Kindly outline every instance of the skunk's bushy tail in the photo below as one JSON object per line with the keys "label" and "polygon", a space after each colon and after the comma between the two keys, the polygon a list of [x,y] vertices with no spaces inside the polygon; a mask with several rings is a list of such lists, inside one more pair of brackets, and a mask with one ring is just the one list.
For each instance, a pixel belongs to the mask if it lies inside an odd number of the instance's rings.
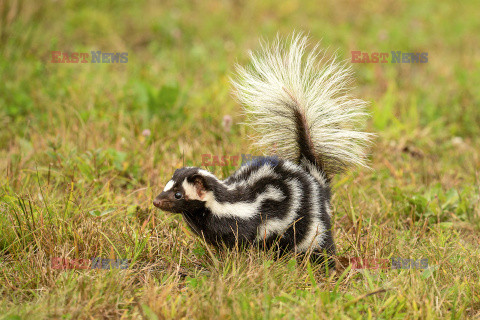
{"label": "skunk's bushy tail", "polygon": [[349,93],[352,80],[350,67],[338,62],[336,58],[326,58],[325,53],[316,46],[307,54],[306,50],[308,38],[300,34],[293,35],[288,39],[277,38],[272,44],[264,43],[261,50],[251,54],[251,67],[237,66],[237,75],[232,81],[235,95],[244,106],[249,122],[258,134],[256,144],[262,147],[268,152],[300,163],[304,158],[317,166],[329,177],[336,173],[340,173],[352,166],[366,166],[366,150],[371,141],[372,134],[360,131],[368,114],[365,110],[366,101],[351,97]]}

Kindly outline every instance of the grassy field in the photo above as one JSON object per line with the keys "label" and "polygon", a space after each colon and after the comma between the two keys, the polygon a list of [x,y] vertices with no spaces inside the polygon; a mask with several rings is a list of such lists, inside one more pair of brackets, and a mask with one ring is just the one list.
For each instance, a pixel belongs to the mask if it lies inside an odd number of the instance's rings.
{"label": "grassy field", "polygon": [[[0,319],[96,319],[109,318],[164,319],[168,318],[231,319],[403,318],[415,319],[480,317],[480,111],[480,26],[478,1],[403,1],[378,0],[317,2],[285,1],[142,1],[10,1],[0,3]],[[151,203],[177,167],[202,164],[202,154],[225,155],[262,154],[252,148],[239,106],[231,96],[229,80],[236,63],[248,63],[248,50],[259,48],[259,38],[272,39],[278,34],[287,35],[294,31],[304,31],[342,59],[351,60],[351,51],[376,52],[428,52],[428,63],[352,64],[356,77],[355,95],[370,102],[371,117],[367,130],[378,134],[370,159],[372,170],[360,169],[333,179],[334,230],[339,257],[427,259],[429,269],[383,270],[343,270],[326,276],[309,264],[290,256],[274,261],[274,253],[252,249],[244,252],[214,250],[192,234],[180,217],[158,211]],[[51,268],[53,257],[73,259],[114,258],[130,260],[127,270],[58,270]],[[51,63],[53,51],[88,52],[128,52],[128,63]],[[234,167],[208,167],[222,179],[234,171]],[[225,115],[233,117],[231,131],[221,125]]]}

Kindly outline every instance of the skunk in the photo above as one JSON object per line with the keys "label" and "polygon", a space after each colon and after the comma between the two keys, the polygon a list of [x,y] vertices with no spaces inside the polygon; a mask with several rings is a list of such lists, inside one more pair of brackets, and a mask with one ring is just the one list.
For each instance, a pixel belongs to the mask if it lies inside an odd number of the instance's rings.
{"label": "skunk", "polygon": [[233,247],[248,244],[256,244],[268,249],[274,245],[283,251],[292,251],[302,254],[309,254],[315,261],[326,262],[329,268],[334,268],[335,247],[331,225],[330,183],[332,176],[354,166],[366,166],[366,150],[371,142],[372,134],[360,130],[368,114],[365,110],[366,101],[350,97],[351,69],[333,58],[327,59],[324,52],[316,46],[307,54],[308,37],[295,34],[285,40],[279,37],[271,44],[263,43],[259,53],[250,53],[251,67],[237,66],[237,75],[232,81],[235,96],[243,106],[249,123],[259,135],[255,143],[276,157],[258,158],[242,166],[225,180],[221,180],[209,172],[200,168],[188,167],[177,169],[163,191],[155,198],[153,205],[165,211],[181,214],[191,229],[211,245]]}

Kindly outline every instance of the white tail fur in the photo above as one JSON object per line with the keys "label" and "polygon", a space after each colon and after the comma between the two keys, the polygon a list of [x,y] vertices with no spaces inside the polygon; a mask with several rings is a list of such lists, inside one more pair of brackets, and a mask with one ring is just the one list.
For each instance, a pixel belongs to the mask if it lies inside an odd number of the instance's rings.
{"label": "white tail fur", "polygon": [[325,57],[325,52],[316,46],[307,55],[306,50],[308,38],[300,34],[294,35],[289,39],[278,38],[272,44],[264,43],[259,53],[250,53],[252,67],[245,68],[237,65],[237,77],[232,81],[235,95],[244,106],[250,123],[258,134],[256,144],[262,147],[271,154],[277,154],[286,159],[298,161],[302,147],[298,141],[298,131],[295,125],[295,117],[301,116],[305,124],[306,134],[315,155],[321,161],[320,165],[327,175],[342,172],[352,166],[366,166],[366,151],[372,139],[373,134],[360,131],[368,114],[365,110],[366,102],[349,96],[352,72],[344,63],[339,63],[335,57],[330,59]]}

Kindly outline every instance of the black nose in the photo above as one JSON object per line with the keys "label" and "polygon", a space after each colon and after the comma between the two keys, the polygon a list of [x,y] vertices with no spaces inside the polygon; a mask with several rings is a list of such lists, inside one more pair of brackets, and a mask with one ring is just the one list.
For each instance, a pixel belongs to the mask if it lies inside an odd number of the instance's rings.
{"label": "black nose", "polygon": [[160,207],[161,201],[161,200],[156,198],[155,200],[154,198],[153,205],[156,207]]}

